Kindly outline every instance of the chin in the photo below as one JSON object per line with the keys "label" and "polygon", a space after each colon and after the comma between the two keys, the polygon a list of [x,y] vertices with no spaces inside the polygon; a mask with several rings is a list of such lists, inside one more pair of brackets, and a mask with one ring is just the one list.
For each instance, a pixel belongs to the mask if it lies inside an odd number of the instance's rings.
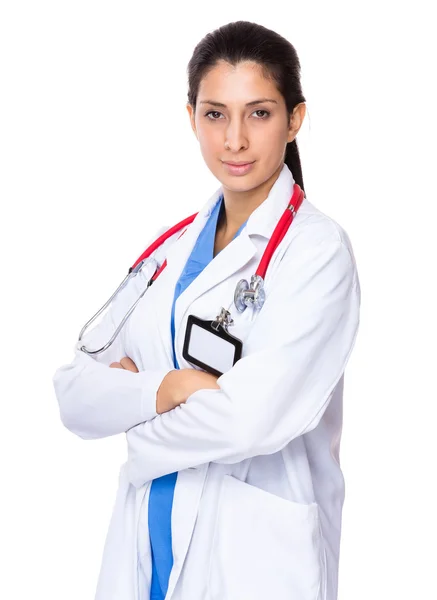
{"label": "chin", "polygon": [[222,178],[221,182],[224,187],[229,190],[235,192],[247,192],[256,188],[263,182],[258,180],[258,178],[250,177],[249,175],[244,177],[230,177]]}

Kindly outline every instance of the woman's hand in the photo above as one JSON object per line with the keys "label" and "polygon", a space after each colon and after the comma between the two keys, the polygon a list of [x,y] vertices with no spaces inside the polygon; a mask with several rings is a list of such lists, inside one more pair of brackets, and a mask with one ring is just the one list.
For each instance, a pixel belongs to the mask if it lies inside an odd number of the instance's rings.
{"label": "woman's hand", "polygon": [[157,393],[157,399],[156,412],[159,414],[170,411],[186,401],[189,396],[200,389],[220,389],[216,382],[218,377],[203,371],[187,368],[188,369],[171,370],[163,379]]}
{"label": "woman's hand", "polygon": [[[209,373],[190,368],[171,370],[163,379],[157,392],[156,411],[159,414],[170,411],[186,401],[189,396],[200,389],[220,389],[216,382],[218,377]],[[110,368],[119,368],[131,371],[137,373],[139,372],[134,362],[128,357],[124,357],[118,362],[114,362],[110,364]]]}
{"label": "woman's hand", "polygon": [[110,368],[119,368],[131,371],[137,373],[139,372],[134,362],[128,357],[125,357],[120,360],[120,362],[114,362],[110,364]]}

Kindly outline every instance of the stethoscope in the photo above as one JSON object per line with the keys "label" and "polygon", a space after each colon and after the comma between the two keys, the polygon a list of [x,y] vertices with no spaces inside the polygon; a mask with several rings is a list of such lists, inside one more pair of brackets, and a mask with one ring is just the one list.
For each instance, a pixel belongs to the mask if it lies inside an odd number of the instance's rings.
{"label": "stethoscope", "polygon": [[[250,284],[243,278],[237,283],[234,295],[234,305],[241,314],[249,305],[258,310],[263,307],[265,301],[264,278],[272,256],[285,235],[303,201],[305,194],[299,185],[295,183],[293,189],[293,193],[289,203],[277,224],[260,261],[257,271],[251,278]],[[130,279],[141,272],[144,266],[152,261],[159,265],[154,258],[149,259],[150,255],[168,239],[173,235],[193,222],[198,213],[195,213],[167,230],[150,245],[129,269],[128,273],[124,279],[109,299],[100,309],[83,327],[78,338],[78,344],[81,340],[86,330],[111,303],[117,295],[127,284]],[[79,349],[89,355],[100,354],[110,347],[139,302],[147,290],[163,271],[167,264],[166,258],[161,267],[156,269],[154,274],[149,280],[145,288],[135,302],[128,310],[113,334],[106,344],[97,350],[88,350],[83,344]],[[216,323],[226,327],[231,321],[229,311],[223,309],[217,318]],[[187,231],[184,230],[178,239]]]}

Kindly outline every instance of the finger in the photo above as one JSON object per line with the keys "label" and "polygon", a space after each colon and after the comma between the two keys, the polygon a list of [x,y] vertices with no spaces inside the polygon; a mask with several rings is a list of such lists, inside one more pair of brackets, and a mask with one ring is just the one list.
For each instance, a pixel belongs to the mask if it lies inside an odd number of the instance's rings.
{"label": "finger", "polygon": [[120,363],[125,370],[128,370],[137,373],[139,372],[134,362],[128,357],[125,357],[120,360]]}
{"label": "finger", "polygon": [[123,369],[123,366],[118,362],[114,362],[109,365],[111,369],[112,368],[116,368]]}

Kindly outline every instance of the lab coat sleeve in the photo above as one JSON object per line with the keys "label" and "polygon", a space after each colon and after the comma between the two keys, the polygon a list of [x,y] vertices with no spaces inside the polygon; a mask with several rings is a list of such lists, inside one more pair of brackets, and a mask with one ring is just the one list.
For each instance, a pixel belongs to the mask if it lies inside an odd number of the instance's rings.
{"label": "lab coat sleeve", "polygon": [[[169,372],[168,368],[143,370],[138,373],[109,367],[112,362],[118,362],[127,355],[125,349],[125,326],[120,332],[110,347],[102,353],[90,356],[79,349],[83,345],[90,349],[100,348],[110,339],[121,319],[140,294],[154,270],[154,265],[150,264],[145,266],[142,272],[129,280],[128,284],[122,289],[98,324],[92,328],[74,348],[75,354],[73,361],[57,369],[53,377],[53,383],[59,407],[61,420],[65,427],[83,439],[97,439],[121,433],[138,424],[156,417],[156,393],[165,375]],[[157,256],[158,249],[153,255],[159,263],[162,258]],[[154,239],[164,232],[162,228],[155,235]],[[161,254],[166,251],[163,244]]]}
{"label": "lab coat sleeve", "polygon": [[78,436],[84,439],[94,439],[106,437],[124,432],[135,425],[153,418],[157,415],[156,410],[156,393],[165,375],[169,372],[168,368],[151,370],[149,369],[136,373],[122,369],[112,368],[95,360],[81,351],[77,350],[74,360],[69,364],[60,367],[54,374],[53,382],[59,407],[61,420],[65,427]]}
{"label": "lab coat sleeve", "polygon": [[354,345],[359,323],[360,287],[352,250],[337,234],[328,239],[311,246],[302,234],[290,245],[275,273],[273,283],[266,290],[267,298],[245,342],[246,355],[216,381],[221,389],[195,391],[181,406],[148,422],[140,424],[126,432],[128,447],[128,472],[131,483],[137,487],[159,476],[210,462],[233,463],[258,455],[276,453],[295,438],[316,428],[342,375]]}

